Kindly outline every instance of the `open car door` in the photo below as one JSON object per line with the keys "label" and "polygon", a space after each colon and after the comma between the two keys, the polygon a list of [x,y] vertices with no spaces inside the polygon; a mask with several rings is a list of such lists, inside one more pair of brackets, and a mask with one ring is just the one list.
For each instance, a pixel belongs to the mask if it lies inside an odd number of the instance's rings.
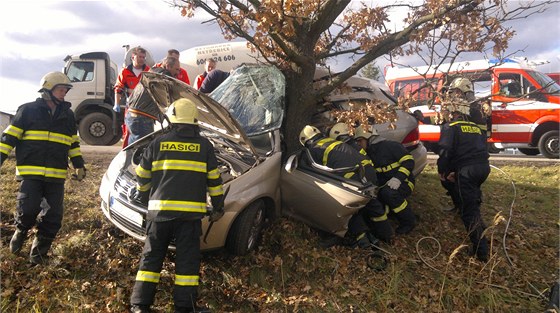
{"label": "open car door", "polygon": [[313,163],[310,155],[305,153],[305,149],[289,157],[281,173],[282,185],[282,203],[284,214],[324,231],[343,237],[347,231],[349,218],[369,202],[371,198],[366,191],[371,190],[374,186],[362,184],[356,181],[346,179],[333,173],[333,170]]}

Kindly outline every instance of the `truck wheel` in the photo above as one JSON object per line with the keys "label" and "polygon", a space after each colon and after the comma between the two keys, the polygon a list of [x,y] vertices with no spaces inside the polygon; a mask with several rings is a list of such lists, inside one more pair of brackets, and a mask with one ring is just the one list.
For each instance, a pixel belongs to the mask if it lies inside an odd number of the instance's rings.
{"label": "truck wheel", "polygon": [[542,135],[538,143],[538,147],[541,154],[546,157],[552,159],[559,159],[559,131],[553,130],[554,131],[549,131]]}
{"label": "truck wheel", "polygon": [[244,255],[256,247],[261,236],[264,226],[266,220],[265,215],[265,207],[263,201],[256,201],[251,204],[238,215],[231,228],[228,234],[226,242],[226,247],[227,251],[234,255]]}
{"label": "truck wheel", "polygon": [[112,119],[108,115],[98,112],[87,114],[80,122],[79,125],[79,134],[82,139],[87,143],[91,145],[109,145],[114,139],[112,128]]}
{"label": "truck wheel", "polygon": [[530,156],[534,156],[539,154],[540,153],[538,149],[524,148],[518,148],[519,151],[524,154]]}
{"label": "truck wheel", "polygon": [[109,143],[108,145],[114,145],[122,139],[122,129],[119,128],[118,132],[117,133]]}
{"label": "truck wheel", "polygon": [[497,148],[495,144],[493,143],[489,143],[487,144],[488,148],[488,152],[491,153],[501,153],[499,152],[503,151],[503,149]]}

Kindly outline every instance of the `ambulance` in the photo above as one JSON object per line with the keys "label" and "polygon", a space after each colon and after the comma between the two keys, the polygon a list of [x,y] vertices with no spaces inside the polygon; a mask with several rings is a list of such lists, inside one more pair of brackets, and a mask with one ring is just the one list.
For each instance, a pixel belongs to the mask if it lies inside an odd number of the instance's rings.
{"label": "ambulance", "polygon": [[437,151],[441,125],[435,125],[433,117],[440,108],[437,104],[430,105],[431,101],[436,98],[432,90],[439,90],[455,78],[460,76],[469,78],[473,83],[476,98],[483,100],[488,99],[492,103],[491,125],[488,142],[495,148],[515,148],[527,155],[541,154],[548,158],[559,158],[560,86],[547,75],[537,70],[534,62],[530,62],[525,58],[509,58],[502,60],[482,60],[442,64],[436,68],[428,66],[416,67],[386,67],[385,72],[386,84],[396,97],[411,94],[414,102],[409,110],[420,117],[420,139],[430,150]]}

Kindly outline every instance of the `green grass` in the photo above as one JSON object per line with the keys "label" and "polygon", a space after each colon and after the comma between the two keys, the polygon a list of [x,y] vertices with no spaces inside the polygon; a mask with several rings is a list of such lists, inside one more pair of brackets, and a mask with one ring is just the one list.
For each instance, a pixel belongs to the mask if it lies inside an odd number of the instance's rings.
{"label": "green grass", "polygon": [[[213,308],[215,312],[532,312],[544,312],[546,305],[546,289],[558,279],[559,229],[559,166],[538,167],[526,164],[500,166],[507,175],[494,169],[484,187],[483,215],[492,241],[492,258],[487,265],[468,257],[460,246],[468,242],[463,226],[457,214],[442,212],[441,208],[451,205],[439,183],[434,166],[430,164],[417,180],[417,187],[409,201],[420,218],[420,224],[411,235],[397,238],[393,246],[382,246],[391,253],[389,266],[383,271],[373,271],[366,265],[367,251],[343,247],[319,248],[317,232],[302,224],[288,219],[277,220],[268,228],[258,249],[246,256],[233,257],[221,251],[205,254],[201,270],[202,284],[200,290],[201,302]],[[9,240],[14,230],[13,215],[18,186],[14,178],[14,159],[9,159],[0,170],[1,236],[1,312],[126,312],[143,244],[130,238],[107,222],[99,208],[98,185],[110,159],[102,155],[85,155],[88,165],[88,177],[84,182],[67,181],[63,226],[53,246],[51,262],[47,266],[29,267],[26,254],[12,255],[8,249]],[[165,265],[154,309],[155,313],[172,311],[173,263],[171,251]],[[513,190],[509,176],[513,179],[517,193],[506,238],[507,254],[514,265],[510,266],[501,245],[509,216]],[[30,243],[29,239],[23,250],[28,252]]]}

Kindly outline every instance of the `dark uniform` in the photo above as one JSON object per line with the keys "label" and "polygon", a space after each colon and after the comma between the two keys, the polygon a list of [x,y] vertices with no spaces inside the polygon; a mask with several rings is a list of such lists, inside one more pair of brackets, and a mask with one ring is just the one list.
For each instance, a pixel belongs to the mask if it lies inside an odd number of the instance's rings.
{"label": "dark uniform", "polygon": [[[38,98],[33,102],[27,103],[19,107],[11,124],[6,128],[2,134],[0,146],[0,158],[1,164],[5,161],[14,147],[16,151],[16,179],[21,182],[19,192],[17,196],[17,211],[15,217],[16,228],[24,234],[37,223],[37,241],[33,244],[31,254],[32,262],[37,261],[46,255],[61,226],[63,215],[64,183],[67,175],[69,157],[74,168],[84,168],[84,161],[80,150],[79,139],[77,135],[76,121],[69,102],[59,101],[53,112],[49,107],[46,101],[42,98]],[[38,216],[42,209],[41,204],[43,197],[50,208],[37,220]]]}
{"label": "dark uniform", "polygon": [[140,193],[149,192],[147,223],[147,236],[131,299],[132,305],[147,306],[152,305],[163,262],[170,242],[174,237],[176,247],[174,301],[177,312],[182,308],[193,308],[196,300],[199,281],[201,220],[206,212],[206,197],[207,191],[211,198],[213,207],[217,210],[223,209],[223,198],[222,181],[217,166],[217,160],[211,143],[205,138],[200,136],[198,125],[176,124],[170,132],[155,140],[146,148],[141,161],[136,170],[137,178],[137,188]]}
{"label": "dark uniform", "polygon": [[[338,175],[361,182],[367,181],[377,186],[377,178],[371,160],[364,155],[357,152],[356,148],[337,140],[320,136],[314,138],[306,142],[306,146],[309,150],[315,162],[333,168],[339,168],[350,167],[361,164],[364,170],[365,177],[360,177],[359,170],[350,171],[346,173],[338,173]],[[371,230],[376,237],[385,241],[390,241],[392,236],[392,232],[386,218],[382,218],[385,214],[384,210],[380,202],[376,199],[372,199],[359,213],[353,216],[349,223],[349,234],[359,241],[370,229],[363,219],[364,214],[374,220],[376,225],[371,227]]]}
{"label": "dark uniform", "polygon": [[[377,177],[380,188],[378,192],[378,198],[385,206],[385,219],[390,211],[395,216],[399,224],[395,232],[402,234],[410,232],[415,226],[416,219],[406,199],[413,192],[415,179],[412,173],[414,166],[414,158],[400,143],[393,141],[383,140],[374,143],[370,143],[367,148],[367,154],[372,161],[377,173]],[[386,185],[391,178],[397,178],[401,183],[398,189],[393,189]]]}
{"label": "dark uniform", "polygon": [[479,259],[486,260],[488,256],[488,243],[486,238],[482,236],[485,227],[480,214],[480,206],[482,202],[481,186],[487,178],[490,172],[487,147],[486,134],[476,123],[460,120],[455,120],[444,125],[442,129],[439,144],[441,148],[438,161],[438,173],[445,178],[451,173],[455,173],[455,181],[451,184],[445,184],[453,200],[457,206],[473,246],[472,252],[476,252]]}

